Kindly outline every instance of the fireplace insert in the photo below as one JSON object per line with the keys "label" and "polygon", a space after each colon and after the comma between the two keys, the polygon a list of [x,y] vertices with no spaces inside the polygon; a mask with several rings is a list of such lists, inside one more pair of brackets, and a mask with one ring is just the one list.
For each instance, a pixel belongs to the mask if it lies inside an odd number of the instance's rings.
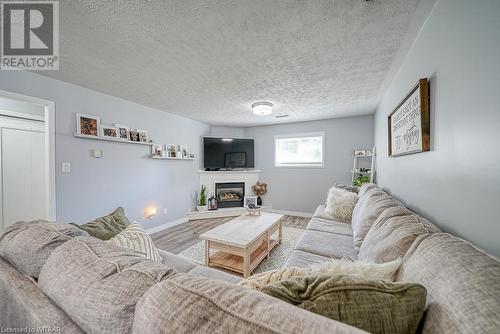
{"label": "fireplace insert", "polygon": [[242,207],[244,206],[245,182],[225,182],[223,183],[215,183],[215,195],[217,199],[218,208],[238,207]]}

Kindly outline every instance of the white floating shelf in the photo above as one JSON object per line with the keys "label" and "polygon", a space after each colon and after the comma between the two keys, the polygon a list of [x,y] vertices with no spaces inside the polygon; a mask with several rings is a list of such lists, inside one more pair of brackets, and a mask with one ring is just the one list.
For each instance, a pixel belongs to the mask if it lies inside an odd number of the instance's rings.
{"label": "white floating shelf", "polygon": [[150,158],[152,159],[167,160],[196,160],[196,158],[181,158],[165,157],[155,157],[151,156]]}
{"label": "white floating shelf", "polygon": [[111,138],[107,137],[96,136],[77,134],[79,133],[74,133],[74,137],[87,139],[96,140],[107,141],[123,143],[131,144],[146,145],[150,146],[156,144],[154,143],[137,142],[120,139]]}

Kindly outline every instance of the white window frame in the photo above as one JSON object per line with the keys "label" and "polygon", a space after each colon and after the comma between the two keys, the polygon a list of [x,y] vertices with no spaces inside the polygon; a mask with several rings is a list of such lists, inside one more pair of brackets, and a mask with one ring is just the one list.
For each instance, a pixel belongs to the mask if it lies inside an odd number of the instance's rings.
{"label": "white window frame", "polygon": [[[275,135],[274,138],[274,166],[277,168],[324,168],[325,158],[325,132],[321,131],[316,131],[318,132],[313,132],[295,133]],[[288,163],[278,164],[276,159],[277,141],[278,139],[297,138],[302,138],[305,137],[322,137],[322,156],[321,154],[322,159],[321,163]]]}

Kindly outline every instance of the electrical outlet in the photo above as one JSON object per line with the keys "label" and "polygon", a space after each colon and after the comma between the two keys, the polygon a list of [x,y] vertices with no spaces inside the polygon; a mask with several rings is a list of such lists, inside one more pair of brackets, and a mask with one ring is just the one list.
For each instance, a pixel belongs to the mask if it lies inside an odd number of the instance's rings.
{"label": "electrical outlet", "polygon": [[168,210],[169,209],[165,208],[163,210],[163,214],[167,214]]}
{"label": "electrical outlet", "polygon": [[71,164],[68,162],[63,162],[62,165],[62,172],[65,173],[70,173],[71,171]]}

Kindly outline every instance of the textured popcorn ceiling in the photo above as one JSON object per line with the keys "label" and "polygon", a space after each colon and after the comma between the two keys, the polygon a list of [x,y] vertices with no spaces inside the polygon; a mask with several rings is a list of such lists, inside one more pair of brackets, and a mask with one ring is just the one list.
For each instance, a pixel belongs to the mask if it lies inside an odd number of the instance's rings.
{"label": "textured popcorn ceiling", "polygon": [[[416,8],[418,0],[315,0],[303,1],[281,0],[228,0],[132,1],[128,0],[106,1],[90,1],[60,0],[61,65],[59,72],[37,72],[42,74],[162,110],[216,125],[246,126],[308,120],[370,113],[374,111],[377,94],[408,27],[408,23]],[[275,110],[272,116],[254,116],[250,110],[251,103],[262,100],[274,102]],[[280,114],[290,114],[289,118],[275,119]]]}

